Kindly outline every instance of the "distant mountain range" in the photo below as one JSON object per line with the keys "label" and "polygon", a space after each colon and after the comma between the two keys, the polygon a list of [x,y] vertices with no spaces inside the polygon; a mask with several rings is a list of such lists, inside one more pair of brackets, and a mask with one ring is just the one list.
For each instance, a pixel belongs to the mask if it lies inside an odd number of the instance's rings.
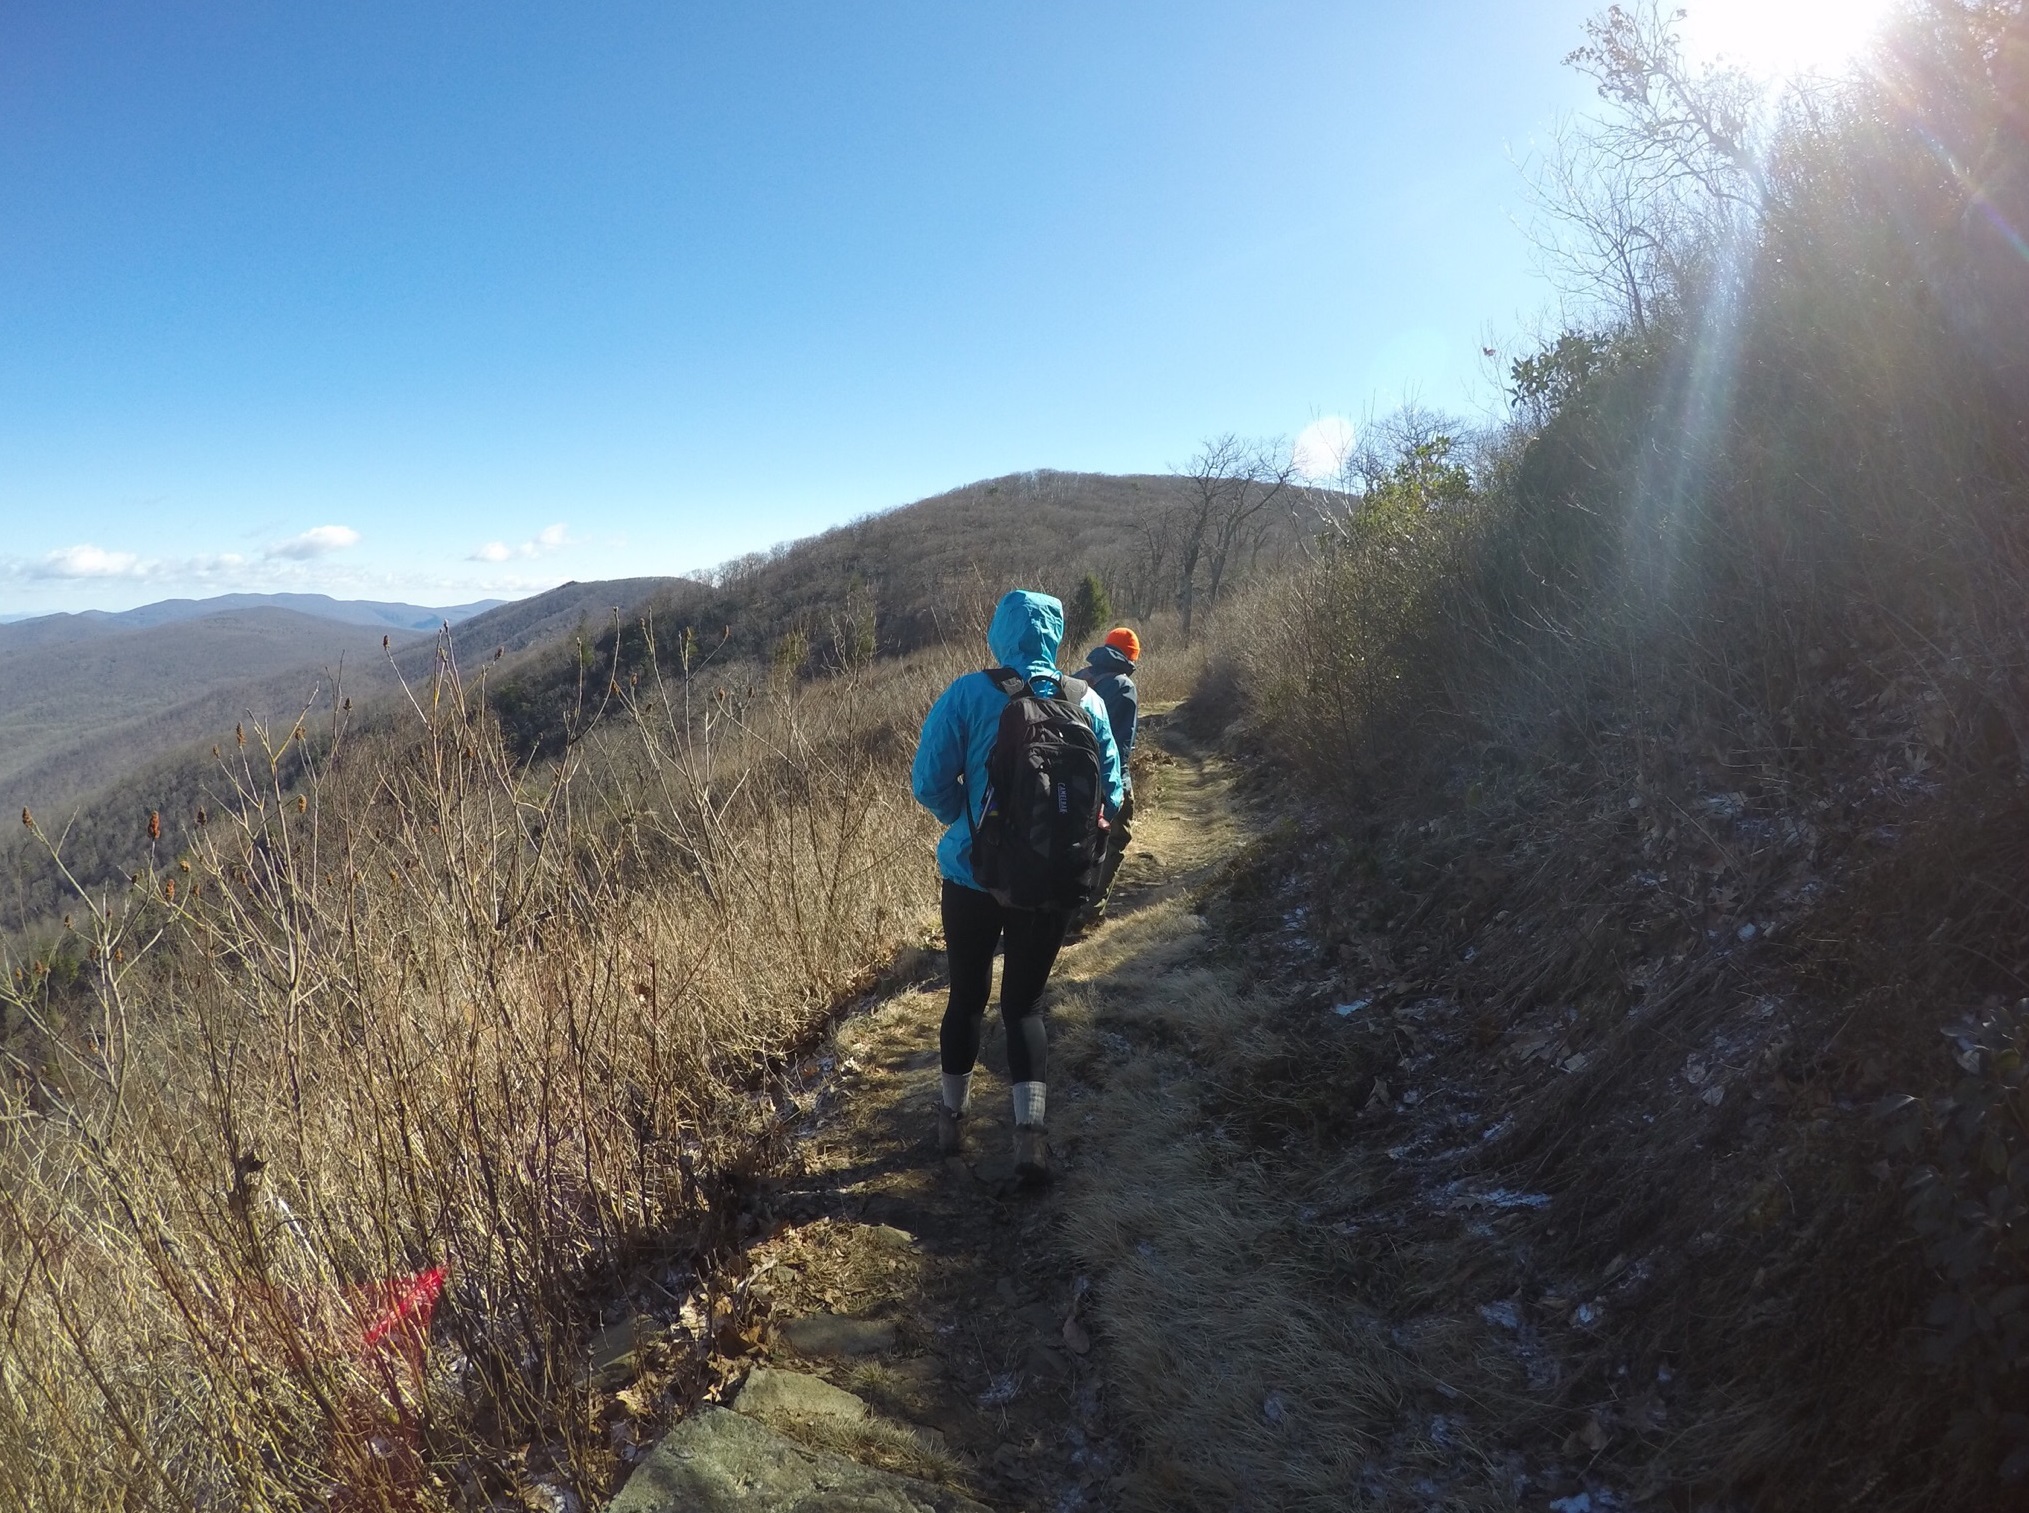
{"label": "distant mountain range", "polygon": [[509,601],[490,599],[457,606],[437,608],[402,603],[335,599],[323,594],[231,594],[202,599],[170,599],[119,612],[90,610],[76,613],[0,617],[0,649],[78,639],[205,618],[225,613],[266,608],[285,610],[323,620],[409,632],[434,631],[445,623],[455,625]]}
{"label": "distant mountain range", "polygon": [[457,626],[456,657],[476,665],[500,651],[511,655],[568,635],[582,625],[595,634],[615,615],[674,587],[679,580],[656,577],[565,585],[530,598],[441,608],[332,599],[322,595],[232,595],[203,600],[172,600],[116,614],[97,612],[43,616],[0,626],[0,810],[56,810],[178,750],[217,740],[243,719],[281,723],[307,710],[328,709],[338,688],[356,700],[395,688],[396,677],[427,678],[436,661],[436,630],[447,622]]}

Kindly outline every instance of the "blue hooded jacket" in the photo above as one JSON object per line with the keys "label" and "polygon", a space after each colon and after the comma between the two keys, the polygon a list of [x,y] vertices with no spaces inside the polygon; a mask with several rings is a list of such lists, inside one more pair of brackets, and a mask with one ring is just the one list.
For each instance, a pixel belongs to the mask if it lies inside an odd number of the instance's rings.
{"label": "blue hooded jacket", "polygon": [[[937,849],[940,876],[964,887],[978,889],[970,864],[971,830],[979,816],[974,806],[986,786],[986,766],[1008,698],[984,671],[959,676],[940,696],[924,720],[912,771],[912,794],[947,827]],[[1006,594],[997,607],[988,632],[988,647],[997,664],[1018,671],[1041,691],[1053,691],[1063,678],[1053,663],[1063,632],[1062,603],[1050,595],[1018,590]],[[1125,797],[1121,764],[1103,700],[1088,688],[1080,704],[1098,737],[1106,814],[1117,816]]]}

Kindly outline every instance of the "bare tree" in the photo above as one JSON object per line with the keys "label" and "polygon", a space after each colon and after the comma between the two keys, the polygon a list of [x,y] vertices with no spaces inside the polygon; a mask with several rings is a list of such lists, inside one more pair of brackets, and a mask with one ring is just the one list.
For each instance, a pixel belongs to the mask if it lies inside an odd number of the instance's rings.
{"label": "bare tree", "polygon": [[1769,198],[1759,139],[1765,128],[1764,98],[1752,81],[1735,69],[1688,62],[1676,30],[1681,13],[1647,0],[1613,5],[1586,23],[1587,41],[1564,61],[1593,79],[1608,112],[1565,123],[1530,178],[1544,220],[1533,236],[1546,273],[1567,297],[1605,308],[1613,322],[1646,334],[1662,305],[1681,292],[1695,263],[1727,236],[1764,214]]}
{"label": "bare tree", "polygon": [[1292,453],[1282,441],[1249,441],[1229,432],[1207,440],[1180,474],[1186,485],[1180,502],[1168,514],[1174,540],[1177,601],[1183,638],[1188,645],[1193,629],[1201,568],[1208,602],[1215,607],[1236,559],[1247,552],[1267,512],[1275,503],[1295,504],[1297,475]]}
{"label": "bare tree", "polygon": [[1658,196],[1647,176],[1628,163],[1601,154],[1591,133],[1567,123],[1561,124],[1531,186],[1548,222],[1532,235],[1541,269],[1562,295],[1582,306],[1605,306],[1612,321],[1626,323],[1638,335],[1648,334],[1657,301],[1682,285],[1684,251],[1691,238],[1684,213],[1671,196]]}
{"label": "bare tree", "polygon": [[1206,559],[1208,602],[1216,609],[1229,574],[1241,557],[1254,558],[1267,532],[1279,521],[1276,510],[1286,512],[1296,501],[1300,480],[1293,452],[1281,441],[1256,444],[1245,464],[1242,477],[1225,498],[1224,507],[1212,520]]}

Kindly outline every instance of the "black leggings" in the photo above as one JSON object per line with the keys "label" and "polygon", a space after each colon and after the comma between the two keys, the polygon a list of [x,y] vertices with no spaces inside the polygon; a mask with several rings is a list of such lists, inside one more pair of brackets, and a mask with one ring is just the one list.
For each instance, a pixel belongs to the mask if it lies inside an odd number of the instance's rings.
{"label": "black leggings", "polygon": [[1124,852],[1132,837],[1131,824],[1134,813],[1133,799],[1130,794],[1124,801],[1122,809],[1113,819],[1105,836],[1106,846],[1099,878],[1091,905],[1095,910],[1102,907],[1123,859]]}
{"label": "black leggings", "polygon": [[978,1058],[983,1017],[991,991],[995,946],[1006,937],[1000,1009],[1006,1029],[1011,1083],[1046,1081],[1047,1040],[1042,1013],[1042,993],[1066,932],[1068,915],[1062,911],[1007,909],[987,893],[946,880],[942,884],[941,911],[950,971],[950,993],[940,1035],[942,1072],[958,1076],[971,1072]]}

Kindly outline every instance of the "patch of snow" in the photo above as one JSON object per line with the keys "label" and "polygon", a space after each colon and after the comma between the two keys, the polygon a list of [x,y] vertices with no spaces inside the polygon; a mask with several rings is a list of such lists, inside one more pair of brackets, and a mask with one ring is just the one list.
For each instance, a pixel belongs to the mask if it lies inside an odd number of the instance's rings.
{"label": "patch of snow", "polygon": [[1480,1305],[1477,1312],[1487,1324],[1513,1331],[1519,1331],[1522,1327],[1522,1321],[1515,1304],[1510,1300],[1500,1300],[1493,1303]]}
{"label": "patch of snow", "polygon": [[1019,1396],[1022,1384],[1021,1375],[1014,1373],[1000,1373],[992,1377],[987,1388],[975,1399],[981,1408],[994,1408],[1006,1406]]}
{"label": "patch of snow", "polygon": [[1463,1205],[1483,1205],[1505,1210],[1520,1208],[1540,1209],[1548,1206],[1552,1200],[1549,1194],[1518,1192],[1504,1188],[1496,1188],[1482,1192],[1464,1194]]}

